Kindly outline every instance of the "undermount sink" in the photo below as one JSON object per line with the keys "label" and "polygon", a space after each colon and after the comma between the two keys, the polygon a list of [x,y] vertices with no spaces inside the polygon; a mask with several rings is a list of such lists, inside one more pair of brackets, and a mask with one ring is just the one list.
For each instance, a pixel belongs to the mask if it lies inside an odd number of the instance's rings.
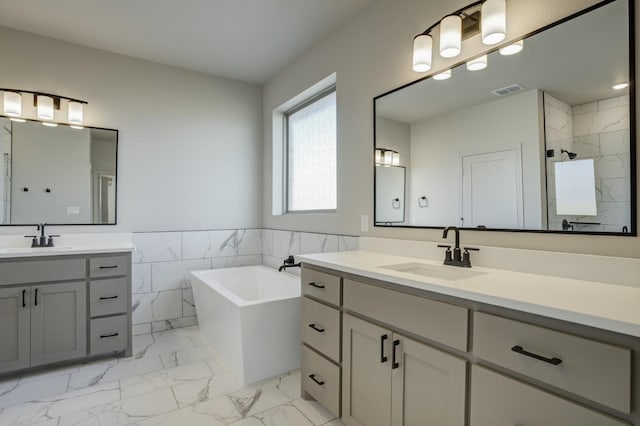
{"label": "undermount sink", "polygon": [[7,248],[0,248],[0,254],[22,253],[39,252],[48,252],[63,251],[67,251],[75,248],[71,246],[63,246],[57,247],[53,247],[29,247]]}
{"label": "undermount sink", "polygon": [[383,266],[381,268],[405,273],[451,281],[480,276],[487,273],[483,272],[451,266],[425,264],[412,262],[414,263],[407,263]]}

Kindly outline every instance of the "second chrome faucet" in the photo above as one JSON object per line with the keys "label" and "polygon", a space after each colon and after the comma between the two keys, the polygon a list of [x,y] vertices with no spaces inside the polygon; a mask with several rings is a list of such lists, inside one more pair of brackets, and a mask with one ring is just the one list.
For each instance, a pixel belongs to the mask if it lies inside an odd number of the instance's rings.
{"label": "second chrome faucet", "polygon": [[455,245],[453,251],[451,249],[451,245],[447,245],[439,244],[437,247],[446,248],[444,264],[447,265],[462,267],[471,267],[470,254],[469,250],[478,251],[480,250],[478,248],[466,247],[462,250],[460,246],[460,232],[458,228],[454,226],[449,226],[444,229],[442,238],[446,239],[450,230],[455,231]]}

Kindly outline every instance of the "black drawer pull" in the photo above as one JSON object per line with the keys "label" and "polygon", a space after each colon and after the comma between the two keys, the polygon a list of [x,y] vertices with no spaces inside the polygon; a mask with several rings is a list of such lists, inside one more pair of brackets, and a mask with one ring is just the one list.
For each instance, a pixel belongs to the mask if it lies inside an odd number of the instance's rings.
{"label": "black drawer pull", "polygon": [[380,341],[380,362],[383,363],[387,362],[388,361],[388,357],[384,355],[384,342],[388,339],[388,335],[386,334],[385,334],[381,336]]}
{"label": "black drawer pull", "polygon": [[38,304],[38,290],[36,287],[35,292],[35,306],[39,305]]}
{"label": "black drawer pull", "polygon": [[112,334],[100,335],[100,337],[101,339],[106,338],[115,337],[119,335],[119,333],[117,332]]}
{"label": "black drawer pull", "polygon": [[562,363],[561,359],[556,357],[550,358],[545,357],[537,354],[526,351],[522,346],[516,345],[511,348],[512,351],[532,358],[551,364],[556,366]]}
{"label": "black drawer pull", "polygon": [[310,376],[309,374],[309,378],[314,381],[314,382],[320,386],[322,386],[326,383],[324,381],[316,379],[316,378],[315,374],[311,374]]}
{"label": "black drawer pull", "polygon": [[22,306],[23,308],[26,307],[26,289],[23,289],[22,294]]}
{"label": "black drawer pull", "polygon": [[111,269],[118,268],[118,265],[113,265],[109,266],[100,266],[99,269]]}
{"label": "black drawer pull", "polygon": [[323,328],[319,328],[321,327],[316,326],[316,324],[309,324],[308,326],[314,330],[320,333],[322,333],[326,330]]}
{"label": "black drawer pull", "polygon": [[396,354],[396,350],[399,345],[400,345],[400,341],[399,340],[395,340],[393,343],[392,360],[392,369],[396,369],[399,367],[399,363],[397,361]]}
{"label": "black drawer pull", "polygon": [[112,299],[116,299],[120,296],[115,295],[115,296],[104,297],[100,297],[99,300],[107,300]]}
{"label": "black drawer pull", "polygon": [[320,289],[324,289],[325,287],[326,286],[319,284],[314,283],[316,282],[311,282],[307,284],[309,285],[316,288]]}

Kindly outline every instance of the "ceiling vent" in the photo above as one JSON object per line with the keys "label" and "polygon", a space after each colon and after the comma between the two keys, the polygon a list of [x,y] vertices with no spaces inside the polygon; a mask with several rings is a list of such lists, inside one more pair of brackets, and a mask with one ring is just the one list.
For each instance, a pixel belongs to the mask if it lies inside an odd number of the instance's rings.
{"label": "ceiling vent", "polygon": [[524,90],[524,88],[518,84],[513,84],[508,86],[491,91],[494,95],[501,96],[509,95],[510,94]]}

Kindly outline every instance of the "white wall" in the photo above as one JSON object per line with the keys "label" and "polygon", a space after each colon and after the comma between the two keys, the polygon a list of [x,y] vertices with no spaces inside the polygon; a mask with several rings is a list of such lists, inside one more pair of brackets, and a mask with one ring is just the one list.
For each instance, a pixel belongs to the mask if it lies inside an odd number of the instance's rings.
{"label": "white wall", "polygon": [[[262,204],[260,187],[262,150],[261,143],[261,87],[123,56],[0,27],[0,50],[3,54],[0,78],[3,87],[42,91],[86,100],[85,123],[90,126],[119,129],[118,172],[118,226],[73,228],[72,232],[192,230],[201,229],[257,227],[261,225],[260,211]],[[21,233],[26,230],[12,229],[1,228],[0,233]],[[55,232],[70,232],[62,227]]]}
{"label": "white wall", "polygon": [[[441,231],[433,230],[374,228],[366,233],[360,231],[360,214],[373,215],[373,167],[370,156],[373,140],[372,98],[422,76],[411,71],[411,44],[414,36],[447,14],[466,5],[468,1],[375,0],[367,9],[336,31],[318,43],[286,67],[266,85],[263,92],[265,153],[263,186],[265,195],[263,213],[264,225],[271,228],[429,240],[440,240]],[[271,205],[271,188],[272,110],[305,89],[333,72],[337,73],[338,129],[338,209],[336,214],[291,215],[273,216]],[[468,244],[525,248],[636,257],[640,257],[640,242],[639,238],[600,236],[486,232],[471,231],[463,233],[463,241]],[[553,0],[509,0],[508,5],[508,29],[507,40],[514,40],[531,31],[591,5],[596,4],[598,0],[576,0],[565,2]],[[435,57],[432,71],[436,72],[478,54],[484,49],[477,37],[463,42],[463,54],[458,58],[447,60]],[[636,19],[640,19],[640,9],[636,8]]]}
{"label": "white wall", "polygon": [[420,226],[442,226],[448,223],[457,224],[457,219],[462,216],[460,208],[461,180],[461,159],[463,155],[483,154],[494,150],[520,146],[522,153],[522,182],[524,213],[524,229],[541,229],[543,206],[542,200],[545,180],[541,172],[542,149],[544,145],[540,99],[541,95],[536,89],[430,118],[411,125],[411,189],[410,201],[426,195],[430,205],[422,210],[412,203],[410,207],[411,223]]}

